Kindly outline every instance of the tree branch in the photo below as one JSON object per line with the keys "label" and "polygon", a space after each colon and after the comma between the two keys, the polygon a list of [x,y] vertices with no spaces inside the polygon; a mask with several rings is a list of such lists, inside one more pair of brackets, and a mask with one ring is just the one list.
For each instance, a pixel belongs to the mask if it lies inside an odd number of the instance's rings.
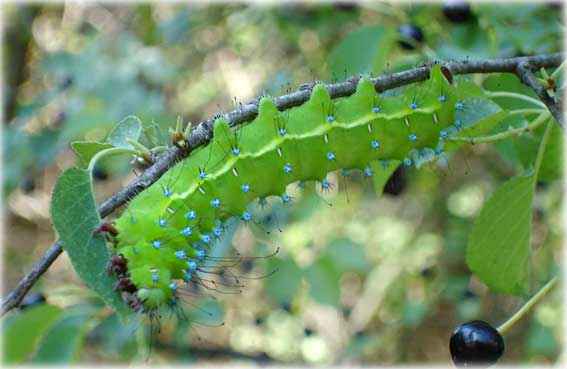
{"label": "tree branch", "polygon": [[559,99],[557,102],[549,96],[546,89],[537,82],[537,80],[532,71],[532,70],[540,68],[536,68],[528,61],[518,64],[515,72],[522,82],[534,91],[542,102],[546,105],[548,109],[554,117],[561,128],[565,130],[563,111]]}
{"label": "tree branch", "polygon": [[[209,142],[212,136],[212,131],[215,118],[211,118],[201,122],[194,127],[188,140],[189,144],[184,149],[174,146],[167,151],[159,155],[155,163],[138,178],[103,203],[98,209],[101,217],[105,217],[124,204],[155,182],[173,165],[190,154],[192,150]],[[559,66],[565,57],[563,53],[556,54],[478,61],[461,61],[439,62],[444,66],[454,75],[477,73],[494,73],[498,72],[517,73],[518,67],[527,63],[532,68],[546,68]],[[8,295],[2,303],[2,315],[17,306],[32,286],[49,267],[62,251],[61,243],[57,240]],[[420,67],[406,71],[378,77],[371,80],[378,92],[429,79],[429,67],[425,66]],[[253,119],[258,113],[258,99],[235,110],[221,115],[233,127]],[[304,90],[278,97],[273,99],[278,109],[282,111],[305,103],[310,98],[310,91]],[[326,85],[332,98],[351,96],[356,90],[356,83],[347,81],[345,82]]]}

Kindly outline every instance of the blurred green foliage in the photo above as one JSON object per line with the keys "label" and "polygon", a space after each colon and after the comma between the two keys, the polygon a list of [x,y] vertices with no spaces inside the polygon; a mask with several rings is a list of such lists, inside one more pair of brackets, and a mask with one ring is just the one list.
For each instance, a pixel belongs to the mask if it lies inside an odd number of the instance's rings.
{"label": "blurred green foliage", "polygon": [[[531,167],[544,127],[533,134],[491,145],[465,146],[440,166],[424,165],[419,171],[405,169],[404,178],[389,183],[398,190],[377,198],[373,184],[359,176],[338,182],[337,191],[320,195],[312,187],[294,194],[295,204],[288,209],[273,203],[262,210],[263,222],[240,227],[236,223],[214,252],[222,256],[234,248],[243,255],[267,255],[280,244],[278,256],[237,264],[238,274],[252,276],[241,294],[203,297],[201,292],[187,291],[182,309],[162,316],[158,331],[156,322],[139,316],[124,324],[101,300],[81,285],[65,259],[38,284],[50,304],[10,313],[3,320],[5,362],[66,363],[102,362],[113,363],[150,361],[157,363],[241,360],[260,362],[383,364],[449,362],[448,339],[452,328],[466,320],[483,319],[498,325],[520,306],[521,299],[492,292],[468,270],[465,261],[467,238],[483,204],[501,183]],[[440,4],[382,3],[309,5],[296,3],[267,7],[226,4],[202,5],[164,4],[111,5],[70,3],[62,5],[14,4],[3,7],[4,24],[11,41],[5,43],[3,148],[4,152],[4,196],[8,211],[5,262],[7,288],[11,288],[53,238],[49,221],[49,197],[56,175],[79,160],[70,150],[71,140],[104,141],[118,121],[131,114],[141,118],[144,144],[166,144],[166,128],[174,125],[176,115],[195,122],[233,108],[265,92],[277,96],[315,79],[338,80],[364,72],[376,74],[407,69],[433,59],[475,59],[555,52],[561,49],[563,28],[560,12],[546,4],[474,4],[472,20],[454,24],[443,17]],[[561,242],[564,232],[561,213],[562,132],[554,127],[534,197],[531,251],[532,272],[526,288],[532,292],[560,269]],[[548,364],[556,361],[562,349],[560,291],[555,291],[506,337],[507,351],[502,363]],[[94,186],[100,199],[120,189],[133,176],[127,159],[102,160],[99,168],[111,178]],[[473,87],[533,94],[510,75],[493,75],[461,80]],[[398,45],[398,26],[410,23],[421,27],[425,41],[412,51]],[[521,125],[530,120],[526,118],[483,122],[491,130]],[[525,108],[518,101],[502,98],[486,110]],[[277,270],[274,276],[255,278]],[[73,147],[88,158],[89,152]],[[384,184],[386,175],[374,181]]]}

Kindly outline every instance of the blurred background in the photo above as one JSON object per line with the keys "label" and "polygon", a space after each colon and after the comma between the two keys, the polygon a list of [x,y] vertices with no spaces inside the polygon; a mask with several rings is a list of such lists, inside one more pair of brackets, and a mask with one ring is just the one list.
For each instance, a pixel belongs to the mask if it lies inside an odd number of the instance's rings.
{"label": "blurred background", "polygon": [[[50,194],[58,174],[78,162],[69,145],[73,140],[104,140],[110,129],[126,115],[136,114],[163,144],[178,115],[195,123],[265,93],[281,96],[312,80],[336,81],[364,71],[375,75],[411,68],[432,59],[475,59],[557,52],[562,49],[564,26],[559,3],[485,4],[454,8],[440,4],[374,3],[337,3],[317,4],[291,3],[275,6],[219,4],[3,4],[3,133],[4,273],[2,294],[6,295],[55,240],[49,217]],[[234,267],[240,275],[261,276],[276,268],[278,273],[266,278],[246,280],[242,294],[188,297],[184,307],[187,321],[164,315],[150,335],[148,319],[135,319],[126,326],[80,280],[63,253],[24,300],[27,307],[48,303],[64,310],[41,334],[22,328],[18,336],[21,360],[38,363],[118,363],[150,361],[154,363],[190,362],[328,364],[380,364],[451,363],[448,342],[452,329],[467,320],[482,319],[498,326],[521,305],[521,298],[492,293],[468,271],[464,259],[468,233],[484,202],[498,186],[527,165],[522,156],[522,139],[491,145],[466,146],[443,166],[397,170],[378,199],[372,183],[358,175],[345,181],[336,177],[333,191],[322,194],[314,188],[293,189],[294,206],[284,208],[274,202],[266,208],[262,225],[234,226],[218,247],[260,256],[282,247],[276,256],[244,262]],[[562,350],[561,290],[557,288],[506,335],[506,351],[501,363],[551,364],[557,361]],[[562,250],[562,173],[548,173],[537,189],[533,229],[532,284],[534,292],[558,269]],[[128,160],[103,161],[94,171],[95,189],[99,203],[135,178]],[[476,76],[474,80],[489,89],[524,90],[512,76]],[[3,331],[25,310],[12,312],[3,319]]]}

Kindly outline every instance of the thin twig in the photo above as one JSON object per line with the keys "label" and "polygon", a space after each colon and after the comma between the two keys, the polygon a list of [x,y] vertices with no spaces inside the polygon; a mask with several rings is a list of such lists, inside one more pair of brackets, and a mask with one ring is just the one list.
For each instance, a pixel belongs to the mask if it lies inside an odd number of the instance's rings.
{"label": "thin twig", "polygon": [[[101,217],[105,217],[124,204],[155,182],[173,165],[190,154],[192,150],[209,142],[212,136],[212,130],[215,118],[210,118],[199,123],[191,132],[188,145],[183,149],[173,145],[169,150],[159,155],[155,163],[150,167],[138,178],[103,203],[98,209]],[[494,73],[499,72],[516,73],[519,65],[527,63],[533,68],[546,68],[559,66],[565,58],[563,53],[556,54],[478,61],[461,61],[441,62],[453,75],[477,73]],[[61,243],[57,240],[8,295],[2,303],[2,315],[17,306],[32,286],[49,267],[62,251]],[[407,71],[386,75],[371,79],[377,92],[379,92],[428,79],[430,67],[422,66]],[[254,101],[228,113],[220,115],[233,127],[253,119],[258,113],[258,101]],[[280,111],[304,104],[309,99],[310,93],[307,89],[272,99]],[[356,90],[356,84],[346,80],[345,82],[326,85],[332,98],[351,96]]]}
{"label": "thin twig", "polygon": [[516,72],[515,72],[522,82],[533,90],[542,102],[546,105],[548,109],[554,117],[561,128],[565,130],[563,111],[559,103],[549,96],[546,89],[538,83],[536,78],[531,70],[540,69],[536,67],[528,61],[525,61],[517,66]]}

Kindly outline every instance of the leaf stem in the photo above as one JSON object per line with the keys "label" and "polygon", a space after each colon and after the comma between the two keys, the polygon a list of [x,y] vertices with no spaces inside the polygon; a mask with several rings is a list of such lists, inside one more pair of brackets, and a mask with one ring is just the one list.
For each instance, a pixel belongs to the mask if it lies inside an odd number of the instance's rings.
{"label": "leaf stem", "polygon": [[131,154],[138,156],[142,154],[139,151],[132,149],[121,147],[113,147],[115,148],[110,148],[100,151],[92,157],[89,163],[88,168],[89,171],[92,172],[97,161],[106,156],[115,155],[124,153]]}
{"label": "leaf stem", "polygon": [[530,102],[541,107],[545,109],[547,109],[547,108],[544,103],[538,100],[523,94],[516,93],[512,92],[505,92],[501,91],[503,92],[486,92],[487,96],[492,98],[497,97],[505,97],[514,98],[525,101]]}
{"label": "leaf stem", "polygon": [[472,137],[451,137],[446,140],[449,141],[461,141],[468,142],[472,144],[488,143],[500,141],[513,137],[517,136],[523,133],[532,131],[536,129],[544,123],[549,119],[550,115],[547,110],[544,112],[530,124],[524,127],[512,129],[492,135],[488,136]]}
{"label": "leaf stem", "polygon": [[554,277],[549,281],[533,296],[511,317],[505,322],[496,329],[500,332],[498,333],[504,334],[512,326],[526,314],[533,306],[536,303],[557,283],[557,277]]}
{"label": "leaf stem", "polygon": [[533,108],[535,109],[517,109],[509,111],[509,116],[514,115],[537,114],[541,114],[547,112],[547,110],[545,109],[537,109]]}
{"label": "leaf stem", "polygon": [[549,139],[553,125],[553,120],[550,120],[547,125],[546,129],[540,143],[536,157],[534,165],[534,183],[537,183],[538,176],[545,151],[545,148]]}

